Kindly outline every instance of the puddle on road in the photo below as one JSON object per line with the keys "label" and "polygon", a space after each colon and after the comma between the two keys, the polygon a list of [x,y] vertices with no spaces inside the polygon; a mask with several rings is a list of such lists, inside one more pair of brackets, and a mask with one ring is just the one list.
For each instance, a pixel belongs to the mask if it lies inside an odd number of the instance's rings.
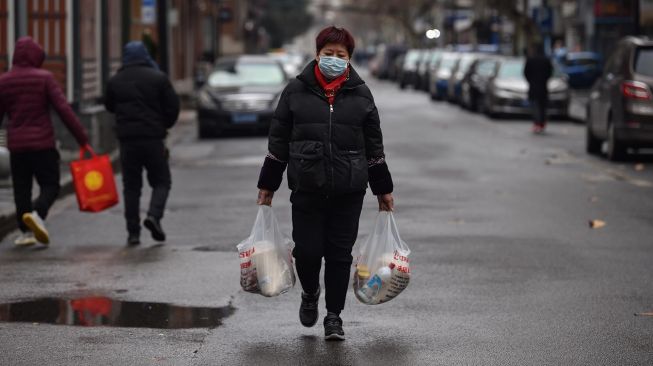
{"label": "puddle on road", "polygon": [[105,297],[84,297],[86,298],[68,299],[46,298],[21,302],[0,304],[0,322],[17,322],[83,326],[133,327],[142,328],[173,329],[202,328],[213,328],[221,325],[223,319],[233,314],[235,309],[230,306],[213,308],[180,306],[163,303],[156,303],[121,301]]}

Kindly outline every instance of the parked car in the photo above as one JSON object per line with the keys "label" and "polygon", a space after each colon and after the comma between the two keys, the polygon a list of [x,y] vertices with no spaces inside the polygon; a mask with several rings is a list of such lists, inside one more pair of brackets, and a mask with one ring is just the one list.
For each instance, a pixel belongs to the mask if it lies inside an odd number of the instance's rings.
{"label": "parked car", "polygon": [[226,131],[239,130],[257,131],[267,133],[271,120],[282,90],[286,84],[288,79],[283,67],[275,60],[268,56],[253,56],[248,55],[218,60],[214,70],[208,77],[206,84],[199,90],[197,107],[198,129],[198,134],[200,138],[218,135]]}
{"label": "parked car", "polygon": [[436,50],[426,50],[423,54],[421,59],[419,62],[417,72],[417,81],[415,87],[417,90],[428,91],[428,75],[430,64],[434,54],[440,52]]}
{"label": "parked car", "polygon": [[[508,114],[525,115],[531,113],[531,106],[528,97],[528,92],[529,86],[524,76],[525,58],[506,58],[500,60],[495,75],[491,78],[484,96],[482,105],[485,113],[492,117],[502,114]],[[555,116],[566,117],[569,98],[569,87],[565,77],[558,69],[554,67],[554,72],[548,83],[549,99],[547,114]]]}
{"label": "parked car", "polygon": [[398,81],[400,89],[403,89],[408,86],[413,86],[417,85],[418,79],[417,75],[418,71],[418,66],[422,58],[425,51],[420,49],[410,49],[406,54],[399,77]]}
{"label": "parked car", "polygon": [[426,84],[424,87],[425,91],[430,92],[430,87],[431,83],[433,83],[435,79],[435,75],[437,71],[437,67],[441,58],[444,53],[442,50],[437,50],[431,54],[431,58],[428,62],[426,76],[424,82]]}
{"label": "parked car", "polygon": [[460,56],[458,53],[448,52],[444,52],[435,68],[434,77],[431,81],[429,88],[430,95],[432,100],[440,100],[446,98],[448,91],[448,86],[449,80],[452,74],[452,70]]}
{"label": "parked car", "polygon": [[462,107],[475,111],[480,111],[482,102],[484,98],[484,94],[487,88],[490,78],[494,76],[499,63],[499,58],[492,56],[483,56],[473,61],[470,66],[461,83],[461,94],[460,103]]}
{"label": "parked car", "polygon": [[399,72],[396,68],[396,59],[406,54],[406,47],[402,45],[382,45],[377,48],[377,54],[371,59],[369,64],[372,75],[380,79],[388,79],[395,80],[398,76]]}
{"label": "parked car", "polygon": [[607,155],[610,160],[619,160],[625,156],[628,148],[636,148],[653,147],[653,96],[651,90],[653,86],[653,41],[646,38],[626,37],[619,42],[615,50],[607,62],[603,74],[590,91],[588,106],[586,142],[587,153],[600,154],[603,141],[607,141]]}
{"label": "parked car", "polygon": [[588,52],[574,52],[566,54],[559,64],[561,71],[568,76],[570,88],[581,89],[586,89],[591,87],[600,76],[602,72],[602,62],[601,57],[598,53]]}
{"label": "parked car", "polygon": [[309,58],[305,55],[301,53],[287,52],[271,52],[267,55],[280,62],[289,79],[297,76],[303,69]]}
{"label": "parked car", "polygon": [[462,53],[452,69],[450,78],[448,82],[447,100],[453,103],[458,103],[462,92],[462,81],[472,62],[480,56],[472,53]]}

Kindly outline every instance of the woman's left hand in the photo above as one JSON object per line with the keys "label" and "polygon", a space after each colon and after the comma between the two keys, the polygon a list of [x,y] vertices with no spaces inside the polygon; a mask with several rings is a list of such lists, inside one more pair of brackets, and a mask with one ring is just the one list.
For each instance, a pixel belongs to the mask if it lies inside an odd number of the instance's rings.
{"label": "woman's left hand", "polygon": [[392,212],[394,208],[394,201],[393,197],[391,193],[386,194],[378,195],[377,197],[379,204],[379,211],[387,211]]}

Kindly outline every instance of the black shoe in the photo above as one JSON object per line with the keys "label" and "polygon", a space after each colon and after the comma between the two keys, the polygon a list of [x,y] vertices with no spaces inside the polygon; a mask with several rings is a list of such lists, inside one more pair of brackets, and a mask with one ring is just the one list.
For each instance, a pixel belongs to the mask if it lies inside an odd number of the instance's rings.
{"label": "black shoe", "polygon": [[159,220],[149,215],[144,221],[144,225],[151,233],[152,237],[154,240],[162,242],[166,240],[166,235],[163,231]]}
{"label": "black shoe", "polygon": [[340,341],[345,340],[345,336],[344,331],[342,327],[342,319],[336,314],[329,311],[327,315],[324,319],[325,340],[333,340]]}
{"label": "black shoe", "polygon": [[136,246],[140,244],[140,238],[139,234],[129,234],[128,237],[127,242],[127,246]]}
{"label": "black shoe", "polygon": [[318,303],[320,295],[320,289],[319,287],[317,293],[313,295],[307,294],[303,292],[301,296],[302,300],[300,307],[299,314],[300,321],[302,325],[306,327],[310,327],[314,326],[317,322],[318,318]]}

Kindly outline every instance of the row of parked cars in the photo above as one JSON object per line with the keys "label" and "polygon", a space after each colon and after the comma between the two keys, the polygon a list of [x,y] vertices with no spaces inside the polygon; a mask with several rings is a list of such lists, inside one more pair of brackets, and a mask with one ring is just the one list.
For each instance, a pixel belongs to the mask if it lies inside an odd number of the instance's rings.
{"label": "row of parked cars", "polygon": [[[398,61],[401,65],[395,79],[401,89],[411,87],[429,93],[432,100],[444,100],[458,104],[464,108],[474,111],[484,113],[491,117],[502,115],[525,115],[531,112],[528,97],[528,84],[523,74],[526,59],[522,57],[511,57],[479,52],[458,52],[435,49],[410,49]],[[567,76],[561,72],[559,67],[554,67],[555,71],[548,85],[550,93],[549,114],[566,118],[570,94]]]}
{"label": "row of parked cars", "polygon": [[[550,116],[566,117],[571,93],[570,85],[576,88],[590,88],[584,92],[590,96],[586,106],[586,151],[591,154],[605,153],[610,160],[622,160],[631,149],[653,148],[653,42],[645,37],[626,37],[620,41],[604,66],[599,56],[592,53],[573,53],[553,61],[554,69],[553,77],[548,81]],[[480,52],[457,52],[435,49],[416,49],[404,50],[390,49],[379,55],[370,65],[371,71],[375,76],[396,81],[401,89],[411,87],[428,93],[433,100],[446,100],[473,111],[484,113],[491,117],[502,115],[529,115],[531,110],[528,94],[528,84],[523,74],[526,59],[522,57],[510,57]]]}

